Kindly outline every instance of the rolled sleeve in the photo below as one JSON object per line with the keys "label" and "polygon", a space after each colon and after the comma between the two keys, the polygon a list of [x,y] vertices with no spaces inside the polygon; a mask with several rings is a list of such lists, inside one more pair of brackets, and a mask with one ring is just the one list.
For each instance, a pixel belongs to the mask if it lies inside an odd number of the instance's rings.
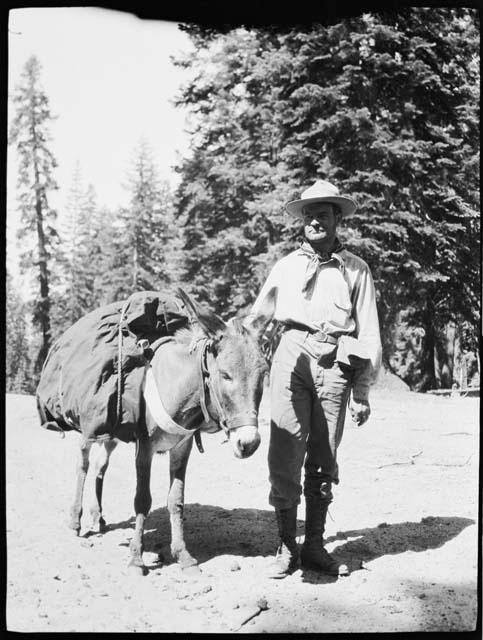
{"label": "rolled sleeve", "polygon": [[362,396],[366,396],[369,388],[376,380],[381,367],[382,351],[379,322],[376,303],[376,294],[372,275],[368,266],[361,271],[353,293],[353,315],[356,325],[356,337],[364,347],[371,361],[356,376],[353,387],[355,396],[357,392]]}

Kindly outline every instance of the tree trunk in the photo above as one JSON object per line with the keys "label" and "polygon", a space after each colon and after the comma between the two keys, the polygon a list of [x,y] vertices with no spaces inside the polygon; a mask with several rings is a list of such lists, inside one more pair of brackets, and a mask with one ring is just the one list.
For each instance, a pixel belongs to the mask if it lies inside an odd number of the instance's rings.
{"label": "tree trunk", "polygon": [[138,273],[138,254],[136,242],[134,246],[133,257],[133,275],[132,286],[134,291],[135,291],[137,287]]}
{"label": "tree trunk", "polygon": [[[41,328],[42,338],[41,346],[35,364],[35,372],[38,373],[41,369],[50,348],[51,337],[50,314],[49,282],[48,271],[48,257],[46,246],[44,228],[44,219],[42,205],[42,187],[40,183],[40,173],[37,156],[35,147],[34,149],[35,205],[39,260],[38,264],[39,268],[40,298],[37,307],[37,316]],[[33,132],[34,146],[37,146],[37,139],[34,121],[32,126]]]}
{"label": "tree trunk", "polygon": [[451,388],[453,380],[453,371],[456,331],[455,325],[451,322],[441,331],[435,333],[435,348],[436,364],[435,373],[437,386],[441,388]]}
{"label": "tree trunk", "polygon": [[42,337],[41,346],[34,367],[34,372],[39,373],[47,356],[50,347],[51,337],[50,314],[49,282],[48,271],[48,257],[46,246],[44,228],[44,218],[42,204],[42,186],[40,180],[40,172],[38,156],[37,124],[35,117],[35,105],[31,104],[31,110],[32,117],[31,126],[33,141],[33,165],[35,182],[34,186],[35,192],[35,207],[38,245],[39,267],[40,299],[38,303],[36,313],[41,329]]}
{"label": "tree trunk", "polygon": [[436,334],[435,325],[436,321],[432,302],[429,300],[426,305],[426,310],[423,318],[425,334],[422,341],[421,360],[420,369],[421,367],[421,378],[418,384],[415,385],[415,390],[421,392],[427,391],[429,389],[435,388],[436,384],[436,373],[435,369],[436,349],[436,342],[437,338]]}
{"label": "tree trunk", "polygon": [[466,354],[463,353],[462,356],[461,360],[460,381],[460,389],[465,390],[466,390],[467,386],[467,367]]}
{"label": "tree trunk", "polygon": [[50,348],[51,338],[50,313],[49,282],[48,278],[47,255],[45,244],[45,237],[43,225],[43,218],[42,205],[39,185],[36,188],[36,216],[38,243],[39,263],[40,299],[39,301],[37,312],[42,334],[42,338],[41,347],[36,361],[35,368],[36,372],[39,372]]}
{"label": "tree trunk", "polygon": [[382,345],[382,365],[392,373],[399,376],[399,375],[392,365],[390,361],[391,356],[394,352],[394,338],[395,328],[401,323],[401,315],[400,311],[396,311],[390,306],[381,301],[378,306],[381,339]]}

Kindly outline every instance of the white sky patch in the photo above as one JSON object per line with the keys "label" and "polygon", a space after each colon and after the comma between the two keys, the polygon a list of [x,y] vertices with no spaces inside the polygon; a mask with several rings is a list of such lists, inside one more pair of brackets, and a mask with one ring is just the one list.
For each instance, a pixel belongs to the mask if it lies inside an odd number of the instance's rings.
{"label": "white sky patch", "polygon": [[[124,187],[135,149],[143,136],[151,147],[160,178],[167,179],[174,187],[179,179],[171,167],[188,152],[189,136],[184,132],[186,112],[173,106],[172,101],[187,76],[187,72],[173,65],[169,57],[192,49],[189,38],[174,22],[142,20],[131,14],[97,8],[80,7],[36,8],[10,10],[9,18],[9,97],[19,82],[25,62],[34,53],[42,65],[41,79],[43,88],[49,99],[51,113],[57,117],[51,124],[52,142],[50,146],[59,164],[55,174],[59,187],[57,194],[48,196],[54,208],[62,209],[65,205],[77,162],[80,167],[84,184],[94,186],[100,206],[114,208],[127,203],[128,193]],[[16,195],[17,165],[15,149],[9,145],[7,167],[7,205],[9,230],[17,226]],[[13,117],[12,105],[9,100],[9,123]],[[10,256],[15,249],[10,246]]]}

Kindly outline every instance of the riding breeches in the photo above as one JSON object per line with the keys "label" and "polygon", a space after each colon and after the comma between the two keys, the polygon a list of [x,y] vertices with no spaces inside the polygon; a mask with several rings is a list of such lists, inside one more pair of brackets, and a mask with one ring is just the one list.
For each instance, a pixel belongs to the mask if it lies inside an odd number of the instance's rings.
{"label": "riding breeches", "polygon": [[277,509],[286,509],[300,503],[301,490],[301,471],[304,466],[304,484],[303,491],[305,496],[321,495],[326,502],[332,501],[331,484],[339,481],[336,454],[342,435],[353,370],[348,366],[339,364],[336,359],[337,346],[317,340],[312,333],[296,329],[290,329],[283,334],[272,362],[270,390],[271,416],[271,427],[268,460],[270,485],[269,503]]}

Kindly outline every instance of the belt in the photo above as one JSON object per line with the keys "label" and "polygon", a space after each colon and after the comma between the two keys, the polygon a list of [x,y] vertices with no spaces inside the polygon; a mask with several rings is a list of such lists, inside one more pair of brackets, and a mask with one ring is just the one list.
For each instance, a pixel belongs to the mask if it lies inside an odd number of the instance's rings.
{"label": "belt", "polygon": [[334,345],[338,344],[339,338],[335,336],[329,334],[324,331],[320,330],[315,330],[305,325],[298,323],[288,322],[284,324],[284,329],[289,330],[293,329],[309,333],[317,340],[321,342],[327,342]]}

